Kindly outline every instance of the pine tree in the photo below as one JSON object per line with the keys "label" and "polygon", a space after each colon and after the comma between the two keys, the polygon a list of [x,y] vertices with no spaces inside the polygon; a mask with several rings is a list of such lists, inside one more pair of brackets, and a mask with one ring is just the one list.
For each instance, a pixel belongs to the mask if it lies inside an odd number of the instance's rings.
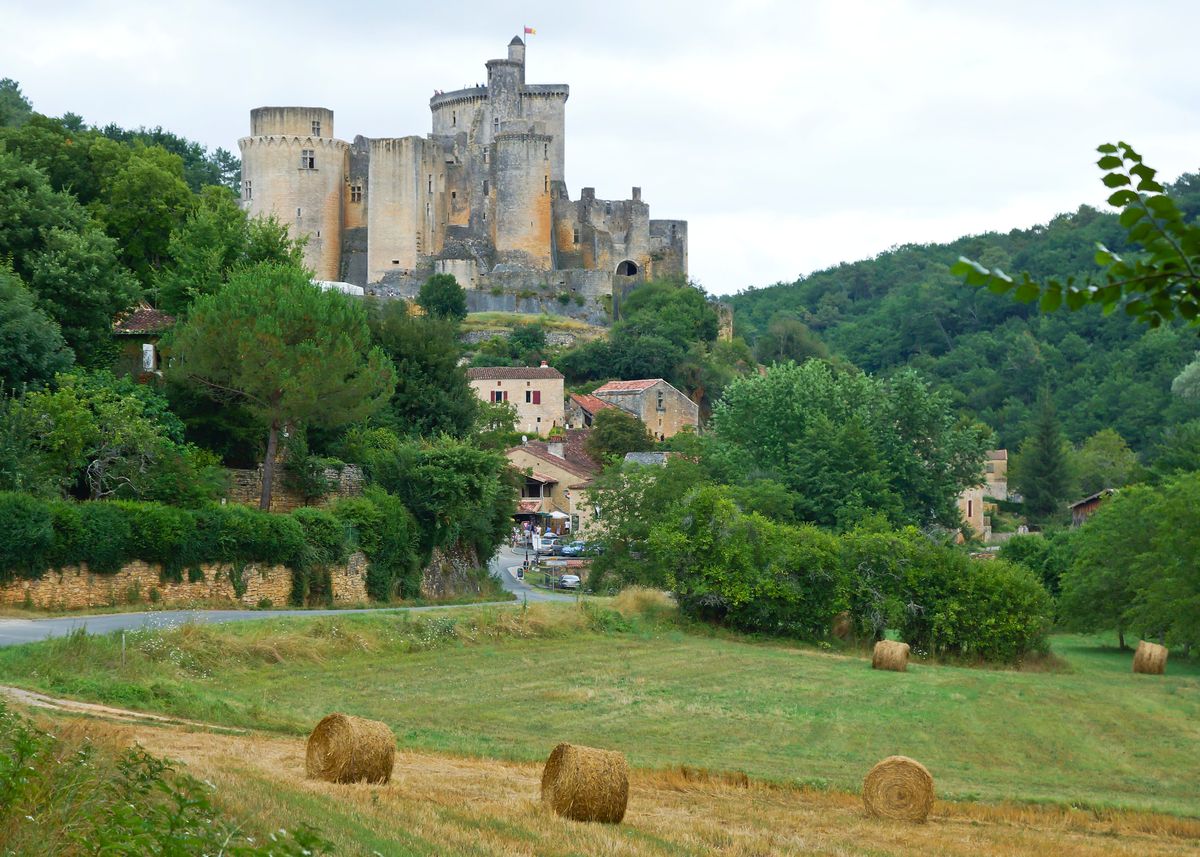
{"label": "pine tree", "polygon": [[1039,521],[1053,517],[1060,512],[1069,490],[1069,471],[1062,432],[1049,391],[1043,390],[1039,397],[1032,433],[1021,446],[1016,486],[1023,496],[1026,513],[1031,519]]}

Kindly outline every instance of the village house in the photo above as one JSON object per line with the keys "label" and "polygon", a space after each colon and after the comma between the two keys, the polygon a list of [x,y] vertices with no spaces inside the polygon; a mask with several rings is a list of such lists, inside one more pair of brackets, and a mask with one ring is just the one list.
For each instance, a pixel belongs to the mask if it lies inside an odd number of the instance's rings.
{"label": "village house", "polygon": [[571,393],[566,405],[565,418],[567,427],[577,429],[591,428],[598,413],[607,408],[617,407],[593,395]]}
{"label": "village house", "polygon": [[993,449],[986,452],[984,479],[985,477],[985,495],[997,500],[1008,500],[1008,483],[1007,478],[1008,456],[1007,449]]}
{"label": "village house", "polygon": [[559,438],[547,441],[533,440],[506,450],[506,458],[524,477],[517,515],[518,521],[528,521],[537,526],[548,526],[557,532],[570,533],[572,537],[587,539],[590,530],[595,526],[596,512],[589,501],[587,490],[593,478],[602,468],[586,454],[583,445],[588,431],[572,430]]}
{"label": "village house", "polygon": [[661,378],[609,382],[594,391],[592,398],[614,405],[641,420],[656,440],[665,440],[687,427],[697,429],[699,422],[699,406],[680,391]]}
{"label": "village house", "polygon": [[1072,518],[1072,527],[1081,527],[1090,516],[1094,514],[1103,503],[1111,496],[1116,493],[1115,489],[1107,488],[1073,503],[1069,507]]}
{"label": "village house", "polygon": [[507,403],[513,405],[517,412],[516,430],[530,435],[548,435],[552,429],[564,427],[564,376],[543,361],[540,367],[481,367],[467,369],[467,375],[470,385],[480,399],[492,403]]}
{"label": "village house", "polygon": [[130,375],[144,383],[157,380],[162,376],[161,366],[162,362],[158,344],[163,334],[175,325],[175,317],[143,303],[132,310],[117,317],[112,326],[112,333],[119,350],[119,355],[113,366],[114,375]]}

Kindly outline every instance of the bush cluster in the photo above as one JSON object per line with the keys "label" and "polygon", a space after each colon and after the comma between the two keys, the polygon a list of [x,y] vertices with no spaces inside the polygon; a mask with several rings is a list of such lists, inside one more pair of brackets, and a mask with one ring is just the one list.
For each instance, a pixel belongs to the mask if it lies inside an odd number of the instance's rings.
{"label": "bush cluster", "polygon": [[86,563],[92,573],[113,573],[135,559],[160,565],[165,580],[198,579],[202,563],[284,565],[292,571],[292,602],[299,603],[329,595],[328,567],[344,562],[351,551],[359,548],[369,557],[368,588],[371,596],[380,600],[415,594],[413,577],[419,586],[419,562],[413,518],[397,498],[372,488],[365,497],[342,501],[331,509],[301,508],[289,515],[269,514],[245,506],[211,504],[190,510],[151,502],[116,501],[78,502],[40,499],[14,492],[0,492],[0,584],[16,577],[37,578],[47,570]]}
{"label": "bush cluster", "polygon": [[666,572],[666,584],[674,589],[683,613],[751,632],[787,635],[813,639],[828,636],[834,615],[847,610],[862,637],[875,640],[892,630],[921,653],[983,661],[1016,662],[1029,653],[1044,650],[1052,611],[1051,598],[1036,575],[1025,567],[1001,560],[980,561],[953,547],[937,543],[913,527],[901,530],[858,529],[838,535],[808,525],[792,526],[741,510],[724,487],[706,486],[694,491],[669,517],[652,528],[646,543],[650,561]]}

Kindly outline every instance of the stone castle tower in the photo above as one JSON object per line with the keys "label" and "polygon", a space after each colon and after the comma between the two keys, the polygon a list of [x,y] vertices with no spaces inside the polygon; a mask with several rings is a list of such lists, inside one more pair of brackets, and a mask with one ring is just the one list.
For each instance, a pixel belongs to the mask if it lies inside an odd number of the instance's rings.
{"label": "stone castle tower", "polygon": [[645,278],[687,277],[687,221],[653,220],[637,186],[627,200],[596,200],[594,189],[584,187],[580,200],[570,200],[565,180],[565,106],[570,92],[566,84],[526,84],[524,43],[516,36],[509,44],[506,58],[487,61],[487,85],[433,94],[431,135],[368,139],[358,135],[351,144],[334,137],[334,113],[326,108],[264,107],[251,110],[251,136],[239,140],[243,162],[243,205],[251,215],[273,214],[308,239],[305,258],[320,279],[347,281],[376,293],[411,296],[433,272],[453,273],[480,309],[523,309],[519,306],[491,306],[484,293],[519,305],[518,297],[541,288],[584,305]]}

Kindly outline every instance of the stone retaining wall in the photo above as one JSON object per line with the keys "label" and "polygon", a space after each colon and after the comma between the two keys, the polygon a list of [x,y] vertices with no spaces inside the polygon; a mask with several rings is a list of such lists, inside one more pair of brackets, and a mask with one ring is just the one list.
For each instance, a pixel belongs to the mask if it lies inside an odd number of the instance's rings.
{"label": "stone retaining wall", "polygon": [[[329,467],[322,474],[331,487],[329,492],[317,499],[306,498],[290,489],[286,481],[283,462],[278,462],[273,473],[270,512],[285,513],[306,506],[323,506],[339,498],[361,496],[363,489],[364,478],[361,468],[352,464],[347,464],[339,468]],[[262,484],[262,466],[255,469],[228,469],[229,479],[228,501],[239,504],[258,507],[260,501]]]}
{"label": "stone retaining wall", "polygon": [[[161,566],[135,560],[113,574],[92,573],[83,565],[48,571],[40,579],[16,579],[0,586],[0,606],[29,606],[46,609],[79,609],[141,603],[177,605],[200,601],[227,601],[255,607],[267,600],[275,607],[288,605],[292,586],[292,573],[285,565],[263,566],[253,563],[240,567],[228,564],[205,564],[201,566],[203,579],[191,581],[186,571],[181,582],[161,580]],[[346,565],[331,569],[332,599],[337,603],[361,603],[367,600],[365,584],[367,564],[366,556],[359,552],[351,555]],[[234,583],[236,578],[245,586],[240,598]]]}

